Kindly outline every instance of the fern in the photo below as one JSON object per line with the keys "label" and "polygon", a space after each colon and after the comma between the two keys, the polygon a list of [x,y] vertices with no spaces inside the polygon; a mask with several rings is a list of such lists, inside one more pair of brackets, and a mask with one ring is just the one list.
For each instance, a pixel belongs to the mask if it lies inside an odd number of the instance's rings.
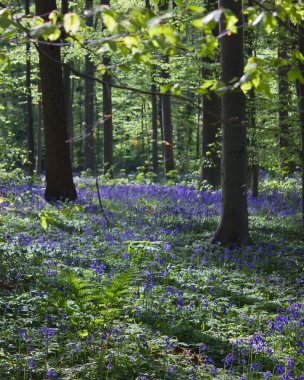
{"label": "fern", "polygon": [[105,281],[100,284],[93,283],[93,282],[86,278],[78,276],[77,274],[70,269],[64,269],[58,274],[58,278],[64,289],[68,290],[61,296],[67,297],[77,305],[86,323],[91,323],[97,315],[100,322],[100,317],[103,316],[103,321],[116,317],[120,312],[125,301],[125,297],[131,284],[134,279],[134,271],[129,271],[117,275],[110,280]]}

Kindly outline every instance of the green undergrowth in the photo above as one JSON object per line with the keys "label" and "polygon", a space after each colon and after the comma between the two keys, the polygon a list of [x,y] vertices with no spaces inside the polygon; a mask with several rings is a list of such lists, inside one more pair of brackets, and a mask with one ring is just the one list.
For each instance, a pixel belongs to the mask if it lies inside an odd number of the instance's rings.
{"label": "green undergrowth", "polygon": [[92,193],[93,187],[84,183],[78,187],[83,192],[76,204],[47,205],[42,200],[38,187],[36,192],[31,190],[22,198],[13,191],[9,191],[3,196],[0,224],[0,379],[7,379],[192,379],[304,379],[303,343],[304,330],[303,237],[298,214],[275,216],[266,212],[256,212],[250,216],[251,246],[231,249],[210,245],[209,241],[218,221],[218,216],[201,216],[196,213],[200,200],[193,202],[193,194],[188,194],[193,212],[183,202],[169,195],[161,198],[162,192],[153,188],[145,198],[136,186],[133,194],[128,185],[118,190],[115,186],[103,189],[102,198],[111,226],[107,228],[104,218]]}

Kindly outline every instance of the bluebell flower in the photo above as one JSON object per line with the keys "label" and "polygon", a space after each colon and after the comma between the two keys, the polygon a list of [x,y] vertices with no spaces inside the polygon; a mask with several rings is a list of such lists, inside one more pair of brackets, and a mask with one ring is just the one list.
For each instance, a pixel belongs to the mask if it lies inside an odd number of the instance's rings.
{"label": "bluebell flower", "polygon": [[29,367],[34,368],[32,369],[36,368],[36,366],[34,361],[31,357],[30,359],[29,357],[28,362]]}
{"label": "bluebell flower", "polygon": [[80,350],[81,349],[81,345],[80,344],[76,344],[71,351],[73,353],[74,353]]}
{"label": "bluebell flower", "polygon": [[173,373],[175,372],[175,368],[172,366],[171,366],[167,368],[166,371],[166,376],[168,376]]}
{"label": "bluebell flower", "polygon": [[211,370],[211,374],[215,376],[219,373],[218,372],[217,367],[213,367]]}
{"label": "bluebell flower", "polygon": [[252,336],[248,344],[259,351],[261,351],[263,348],[265,344],[264,338],[263,338],[261,334],[256,333],[253,337]]}
{"label": "bluebell flower", "polygon": [[202,343],[202,344],[199,345],[199,353],[204,352],[202,351],[206,350],[207,346],[206,345]]}
{"label": "bluebell flower", "polygon": [[55,370],[51,369],[50,368],[47,372],[47,374],[48,378],[55,377],[56,377],[57,374],[56,374]]}
{"label": "bluebell flower", "polygon": [[272,374],[270,371],[267,371],[263,373],[263,377],[266,379],[267,379],[271,378]]}
{"label": "bluebell flower", "polygon": [[285,371],[285,367],[282,365],[276,364],[275,369],[275,370],[278,375],[282,375]]}
{"label": "bluebell flower", "polygon": [[292,357],[289,356],[287,359],[287,364],[289,367],[293,367],[294,366],[294,362],[292,358]]}
{"label": "bluebell flower", "polygon": [[253,362],[253,363],[250,364],[250,369],[254,371],[257,371],[259,368],[260,367],[258,363]]}
{"label": "bluebell flower", "polygon": [[109,361],[106,366],[107,369],[110,370],[114,367],[113,366],[111,362],[112,361]]}

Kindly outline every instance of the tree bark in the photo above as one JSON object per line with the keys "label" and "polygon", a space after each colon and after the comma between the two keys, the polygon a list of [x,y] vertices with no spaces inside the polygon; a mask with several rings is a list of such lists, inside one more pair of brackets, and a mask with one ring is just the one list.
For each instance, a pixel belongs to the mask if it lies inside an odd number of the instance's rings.
{"label": "tree bark", "polygon": [[[171,101],[170,92],[168,91],[165,95],[161,95],[162,111],[162,118],[163,136],[164,158],[164,163],[165,171],[166,177],[170,171],[174,170],[175,165],[174,165],[173,142],[172,120],[171,109]],[[161,77],[164,81],[165,84],[170,77],[170,75],[167,68],[161,68]],[[169,64],[169,57],[165,55],[163,60],[164,64]]]}
{"label": "tree bark", "polygon": [[[66,102],[67,112],[68,139],[70,147],[70,159],[73,164],[73,148],[74,150],[73,141],[73,104],[73,90],[71,76],[71,71],[68,65],[63,65],[63,72],[64,90]],[[63,15],[69,12],[69,0],[62,0],[61,7],[61,11]],[[70,61],[69,64],[71,66],[74,64]]]}
{"label": "tree bark", "polygon": [[[42,104],[40,99],[39,102],[37,106],[38,110],[37,115],[38,116],[37,121],[37,147],[36,166],[36,175],[39,176],[42,174],[42,141],[43,125],[42,108]],[[41,85],[39,80],[38,85],[39,92],[41,92]]]}
{"label": "tree bark", "polygon": [[[202,146],[202,153],[203,161],[201,177],[202,180],[206,180],[214,188],[218,187],[221,182],[221,160],[217,152],[218,138],[221,126],[220,122],[221,102],[220,97],[213,93],[208,96],[203,96],[203,123]],[[212,78],[214,69],[211,68],[211,64],[216,63],[211,59],[205,56],[202,68],[202,75],[204,79]],[[217,0],[207,0],[206,5],[206,11],[209,12],[216,10],[217,6]],[[214,33],[218,36],[218,28],[215,28]]]}
{"label": "tree bark", "polygon": [[[249,93],[249,100],[246,104],[246,121],[250,127],[251,131],[250,150],[250,162],[249,166],[250,177],[248,183],[250,183],[253,197],[258,199],[259,189],[259,162],[257,141],[256,134],[256,97],[255,90],[251,89]],[[255,37],[253,28],[248,26],[248,17],[246,17],[247,30],[245,28],[246,47],[247,45],[246,54],[246,58],[250,58],[255,53],[254,44]],[[248,5],[253,7],[253,0],[248,0]]]}
{"label": "tree bark", "polygon": [[[31,79],[31,60],[30,43],[26,43],[26,115],[27,137],[27,162],[28,160],[27,166],[29,174],[33,175],[34,170],[35,166],[34,151],[34,141],[33,118],[33,106],[32,102]],[[25,0],[25,14],[29,16],[30,8],[30,0]]]}
{"label": "tree bark", "polygon": [[151,88],[152,96],[151,94],[152,106],[152,162],[153,172],[156,173],[158,172],[158,132],[157,127],[158,129],[157,116],[158,112],[157,107],[157,96],[155,93],[157,90],[156,84],[152,83]]}
{"label": "tree bark", "polygon": [[[219,133],[220,129],[220,123],[219,118],[221,110],[221,101],[219,97],[215,94],[211,94],[210,97],[204,96],[203,101],[203,123],[202,146],[203,165],[202,168],[202,180],[206,180],[214,188],[218,187],[221,182],[221,160],[218,154],[216,149],[218,144],[217,137]],[[205,69],[204,71],[205,76],[207,76]]]}
{"label": "tree bark", "polygon": [[[247,199],[247,165],[246,142],[246,130],[244,125],[245,109],[245,98],[242,92],[238,89],[225,92],[222,97],[222,194],[222,208],[220,224],[214,236],[213,240],[222,244],[245,244],[249,241],[248,222]],[[225,16],[223,16],[220,22],[221,46],[221,73],[223,82],[228,84],[236,78],[240,78],[243,74],[244,69],[243,34],[242,28],[238,28],[237,33],[232,35],[225,34],[226,28]],[[239,18],[238,25],[242,25],[242,1],[226,0],[220,0],[219,5],[220,9],[229,9]]]}
{"label": "tree bark", "polygon": [[[103,141],[104,155],[104,173],[110,175],[110,177],[113,177],[113,134],[112,111],[112,99],[111,78],[111,74],[108,69],[103,75],[103,115],[104,137]],[[110,65],[111,61],[110,56],[104,56],[103,61],[104,66],[106,67]],[[110,6],[110,0],[102,0],[100,5],[106,5]]]}
{"label": "tree bark", "polygon": [[[278,89],[279,93],[278,112],[278,121],[280,133],[279,143],[280,149],[281,174],[284,176],[288,174],[293,174],[295,170],[295,165],[294,160],[290,159],[291,155],[291,150],[292,144],[290,140],[291,138],[290,136],[291,128],[289,116],[289,102],[291,97],[291,93],[289,83],[287,78],[288,66],[281,66],[278,71]],[[288,57],[288,53],[290,50],[290,40],[282,33],[286,33],[286,30],[279,30],[278,41],[278,58],[287,59]]]}
{"label": "tree bark", "polygon": [[[94,173],[95,162],[94,155],[94,97],[95,85],[94,80],[88,79],[86,77],[85,82],[85,134],[84,157],[84,170],[90,169]],[[95,70],[95,66],[90,57],[87,53],[85,60],[85,71],[86,75],[90,76],[94,76]],[[86,10],[92,10],[93,6],[93,0],[86,0]],[[85,19],[87,20],[86,24],[89,28],[93,26],[93,16],[90,16]]]}
{"label": "tree bark", "polygon": [[[175,165],[174,164],[173,143],[173,139],[171,107],[171,103],[170,90],[165,95],[161,95],[162,115],[163,140],[164,162],[165,171],[166,177],[170,171],[174,170]],[[163,66],[160,75],[164,83],[167,83],[170,76],[169,72],[168,67],[164,67],[169,64],[169,58],[166,54],[163,58]],[[161,2],[159,2],[158,7],[160,12],[167,11],[169,7],[169,0],[164,0]]]}
{"label": "tree bark", "polygon": [[[47,201],[68,200],[75,200],[77,196],[72,174],[72,170],[68,140],[66,108],[65,104],[63,78],[60,51],[60,47],[52,45],[41,44],[39,47],[39,62],[41,83],[44,123],[45,137],[46,161],[46,183],[45,198]],[[56,0],[36,0],[36,11],[37,15],[47,15],[52,11],[56,9]]]}
{"label": "tree bark", "polygon": [[[297,81],[297,89],[299,109],[300,130],[301,132],[301,149],[300,154],[301,166],[302,198],[302,226],[304,229],[304,84]],[[299,50],[302,55],[304,55],[304,27],[299,27]],[[300,64],[300,70],[304,76],[304,63]]]}

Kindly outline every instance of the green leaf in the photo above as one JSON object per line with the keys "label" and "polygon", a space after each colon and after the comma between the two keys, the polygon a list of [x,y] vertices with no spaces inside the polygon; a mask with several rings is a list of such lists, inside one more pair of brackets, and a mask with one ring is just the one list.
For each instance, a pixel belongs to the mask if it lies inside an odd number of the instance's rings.
{"label": "green leaf", "polygon": [[272,14],[266,13],[263,19],[264,23],[265,29],[268,34],[272,32],[273,30],[277,25],[277,20]]}
{"label": "green leaf", "polygon": [[111,32],[112,32],[116,29],[117,23],[115,19],[115,15],[114,12],[107,10],[105,10],[102,15],[103,21],[107,29]]}
{"label": "green leaf", "polygon": [[204,8],[197,6],[192,5],[187,7],[187,11],[198,13],[203,12],[204,10]]}
{"label": "green leaf", "polygon": [[174,85],[171,83],[167,84],[165,84],[160,87],[160,91],[161,93],[165,93],[169,91],[173,88]]}
{"label": "green leaf", "polygon": [[0,65],[7,63],[8,63],[8,58],[6,54],[2,52],[0,52]]}
{"label": "green leaf", "polygon": [[304,78],[302,73],[300,69],[296,67],[292,67],[288,72],[288,80],[291,81],[299,80],[303,85],[304,83]]}
{"label": "green leaf", "polygon": [[238,21],[238,19],[235,15],[235,14],[229,11],[225,11],[226,25],[226,29],[231,32],[233,33],[237,33],[237,29],[236,25]]}
{"label": "green leaf", "polygon": [[252,89],[252,84],[249,82],[246,82],[242,83],[240,87],[243,92],[246,93]]}
{"label": "green leaf", "polygon": [[61,33],[60,29],[55,25],[54,26],[51,22],[47,22],[49,23],[40,24],[33,26],[30,31],[30,35],[34,38],[37,39],[42,38],[46,40],[49,38],[52,41],[54,41],[60,37]]}
{"label": "green leaf", "polygon": [[64,17],[63,22],[65,31],[68,33],[73,33],[73,34],[77,32],[80,26],[80,19],[78,15],[74,13],[68,13],[64,15]]}
{"label": "green leaf", "polygon": [[48,226],[46,216],[44,215],[43,214],[40,218],[40,223],[43,229],[46,230]]}
{"label": "green leaf", "polygon": [[10,25],[14,23],[11,16],[11,12],[6,8],[0,10],[0,27],[4,29],[8,28]]}
{"label": "green leaf", "polygon": [[56,24],[58,19],[59,19],[60,15],[61,14],[57,11],[55,10],[51,12],[49,16],[49,19],[55,24]]}
{"label": "green leaf", "polygon": [[52,33],[48,35],[48,39],[52,42],[58,40],[60,38],[61,34],[61,32],[59,28],[55,28],[53,32]]}

